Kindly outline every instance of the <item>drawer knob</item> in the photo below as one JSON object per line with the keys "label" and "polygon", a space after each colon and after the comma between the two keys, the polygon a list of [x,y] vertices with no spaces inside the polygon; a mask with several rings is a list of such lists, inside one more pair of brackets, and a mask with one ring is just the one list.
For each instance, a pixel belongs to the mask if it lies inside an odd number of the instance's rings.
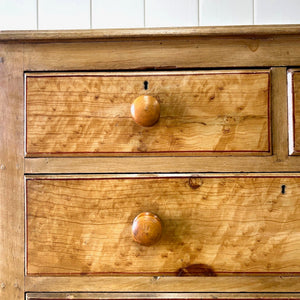
{"label": "drawer knob", "polygon": [[136,216],[133,222],[132,227],[132,231],[133,239],[138,243],[145,246],[149,246],[155,244],[160,239],[162,232],[162,223],[159,217],[156,215],[150,212],[143,212]]}
{"label": "drawer knob", "polygon": [[160,105],[156,98],[153,97],[148,95],[144,95],[140,96],[134,100],[131,106],[131,113],[132,117],[136,123],[144,127],[148,127],[152,126],[159,120],[160,114]]}

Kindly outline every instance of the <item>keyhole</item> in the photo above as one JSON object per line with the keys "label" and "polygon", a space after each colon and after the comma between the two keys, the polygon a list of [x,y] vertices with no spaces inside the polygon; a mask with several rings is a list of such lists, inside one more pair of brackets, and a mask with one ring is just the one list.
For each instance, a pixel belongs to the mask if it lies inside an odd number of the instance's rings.
{"label": "keyhole", "polygon": [[149,85],[148,81],[144,81],[144,89],[147,90],[148,90],[148,83]]}
{"label": "keyhole", "polygon": [[286,187],[287,186],[283,185],[281,187],[281,193],[284,194],[285,194],[285,191]]}

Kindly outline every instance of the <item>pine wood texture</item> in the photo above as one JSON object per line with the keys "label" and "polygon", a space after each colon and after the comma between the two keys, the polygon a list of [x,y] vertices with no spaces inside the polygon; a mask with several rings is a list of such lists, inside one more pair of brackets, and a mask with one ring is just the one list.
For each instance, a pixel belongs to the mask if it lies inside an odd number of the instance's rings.
{"label": "pine wood texture", "polygon": [[[170,157],[121,157],[107,158],[101,157],[51,158],[29,158],[25,159],[25,173],[30,174],[47,173],[51,174],[60,173],[136,173],[140,172],[144,173],[151,172],[167,173],[178,172],[182,173],[201,172],[257,172],[262,169],[265,172],[299,172],[299,158],[291,156],[287,159],[283,161],[279,161],[276,155],[265,157],[217,157],[213,156],[203,157]],[[285,149],[285,156],[287,156],[288,146]]]}
{"label": "pine wood texture", "polygon": [[290,132],[289,138],[289,142],[290,154],[296,155],[300,155],[300,70],[291,70],[289,73],[289,134]]}
{"label": "pine wood texture", "polygon": [[[200,72],[152,73],[86,74],[82,73],[76,74],[53,75],[49,74],[39,75],[28,74],[26,78],[26,112],[27,156],[60,155],[107,155],[125,153],[145,153],[162,155],[171,153],[198,154],[209,152],[248,154],[268,154],[270,150],[269,89],[269,71]],[[145,92],[157,98],[162,109],[158,123],[150,128],[143,128],[134,122],[130,113],[130,105],[136,97]],[[149,83],[149,88],[144,90],[144,81]]]}
{"label": "pine wood texture", "polygon": [[[275,162],[272,163],[272,165],[280,164],[284,162],[288,162],[288,120],[287,93],[287,68],[283,67],[273,67],[271,73],[271,77],[272,109],[272,128],[273,156],[276,157]],[[290,165],[294,165],[297,167],[296,171],[300,170],[299,169],[299,164],[294,162],[290,161]],[[286,170],[290,168],[286,166]]]}
{"label": "pine wood texture", "polygon": [[[269,177],[251,176],[237,177],[129,178],[92,178],[52,179],[34,178],[27,180],[27,275],[78,275],[83,274],[122,275],[178,275],[181,269],[192,265],[199,268],[198,273],[205,267],[215,274],[220,275],[245,273],[249,275],[264,273],[271,274],[300,272],[299,206],[300,196],[300,177]],[[161,239],[155,245],[148,247],[142,246],[133,241],[131,234],[131,225],[134,217],[144,211],[150,211],[160,216],[164,227]]]}
{"label": "pine wood texture", "polygon": [[51,70],[61,71],[72,70],[119,70],[170,70],[210,68],[250,68],[277,66],[300,66],[300,40],[298,35],[290,35],[242,36],[220,37],[216,38],[204,37],[169,38],[165,37],[124,41],[111,39],[111,41],[96,43],[83,42],[61,43],[34,43],[26,45],[24,49],[24,69],[32,71]]}
{"label": "pine wood texture", "polygon": [[[161,300],[166,299],[170,300],[181,299],[187,299],[187,298],[195,300],[199,299],[206,300],[204,299],[237,300],[244,300],[265,299],[287,300],[300,299],[299,293],[284,293],[278,294],[272,293],[268,293],[267,298],[266,298],[266,294],[260,293],[175,293],[157,293],[153,294],[141,293],[114,293],[113,296],[115,300],[122,299],[135,300],[139,299],[152,300]],[[29,293],[26,300],[56,300],[70,299],[87,300],[102,300],[111,298],[112,294],[104,293]]]}
{"label": "pine wood texture", "polygon": [[203,37],[207,36],[211,37],[230,36],[241,36],[260,37],[284,35],[299,35],[300,27],[299,25],[263,25],[258,26],[221,26],[209,27],[167,28],[127,29],[97,30],[61,30],[18,31],[0,32],[0,41],[9,42],[41,42],[45,41],[49,42],[58,41],[81,41],[114,40],[120,39],[122,40],[147,38],[149,39],[173,37]]}
{"label": "pine wood texture", "polygon": [[116,277],[106,276],[77,276],[72,277],[68,276],[62,277],[25,277],[25,284],[26,290],[34,292],[43,292],[46,290],[50,292],[58,292],[81,291],[90,292],[99,291],[99,287],[105,287],[105,291],[116,292],[152,292],[172,292],[176,294],[186,291],[193,292],[209,292],[213,291],[217,293],[224,292],[238,292],[273,293],[278,293],[289,292],[293,293],[300,292],[300,276],[240,276],[235,276],[198,277],[186,277],[158,276],[152,277],[120,276]]}
{"label": "pine wood texture", "polygon": [[24,299],[24,249],[25,245],[24,240],[24,191],[23,130],[23,47],[19,45],[0,45],[0,62],[0,107],[1,115],[0,119],[1,123],[0,128],[0,300],[15,300]]}
{"label": "pine wood texture", "polygon": [[272,91],[271,96],[272,118],[272,156],[256,157],[232,157],[228,156],[224,157],[177,157],[175,162],[174,157],[124,157],[104,158],[100,157],[48,158],[35,158],[25,159],[25,173],[29,174],[44,173],[119,173],[172,172],[181,172],[185,173],[194,172],[256,172],[259,170],[264,170],[264,172],[286,172],[291,171],[298,172],[300,168],[299,163],[299,159],[295,156],[288,156],[288,148],[287,105],[286,101],[287,97],[287,68],[283,67],[274,67],[271,71],[271,83]]}
{"label": "pine wood texture", "polygon": [[[292,106],[287,110],[286,71],[299,73],[300,59],[300,25],[256,26],[119,30],[0,32],[0,101],[1,113],[0,148],[0,300],[21,300],[27,297],[90,299],[94,296],[102,298],[104,291],[109,292],[105,299],[115,299],[115,292],[121,292],[119,298],[128,299],[130,291],[140,298],[148,298],[138,293],[147,292],[154,297],[187,299],[193,297],[192,292],[200,292],[199,299],[207,293],[213,297],[233,297],[232,293],[251,293],[258,298],[280,297],[299,298],[300,289],[299,258],[299,180],[291,177],[300,175],[300,158],[293,149],[289,154],[287,134],[291,132],[287,120]],[[24,125],[24,72],[32,77],[36,75],[96,72],[152,73],[204,70],[248,70],[248,72],[264,73],[271,68],[270,91],[269,124],[272,128],[269,138],[270,153],[262,156],[220,156],[211,153],[207,156],[186,156],[180,154],[152,157],[142,152],[134,157],[117,154],[113,157],[52,157],[24,158],[24,141],[26,129]],[[115,191],[110,189],[101,205],[106,213],[106,218],[88,223],[83,217],[78,221],[75,216],[92,217],[91,208],[98,200],[89,196],[95,192],[86,190],[82,180],[83,190],[75,192],[83,197],[77,212],[64,193],[62,202],[57,193],[62,190],[70,191],[66,183],[80,177],[88,183],[100,177],[109,180],[124,180],[124,174],[132,173],[132,177],[145,177],[142,172],[162,177],[174,172],[177,177],[184,176],[183,172],[205,173],[205,177],[224,177],[224,172],[236,172],[229,177],[239,176],[256,183],[243,194],[240,181],[230,190],[222,188],[208,190],[209,202],[197,196],[203,187],[182,194],[190,195],[185,202],[180,202],[175,191],[166,191],[170,201],[144,201],[136,197],[134,201],[114,198]],[[103,250],[111,252],[125,243],[130,257],[135,257],[134,249],[141,247],[130,239],[132,219],[141,211],[133,211],[130,217],[128,208],[135,204],[144,204],[143,211],[150,210],[148,205],[164,211],[163,222],[180,229],[174,237],[182,236],[184,229],[188,233],[183,244],[165,258],[155,256],[154,265],[160,264],[155,274],[141,273],[143,255],[133,262],[140,267],[138,275],[132,266],[126,266],[127,260],[120,256],[123,252],[116,250],[116,256],[99,258],[98,253],[104,253],[98,242],[91,238],[92,234],[113,234],[107,239],[108,247]],[[36,225],[36,231],[29,232],[34,250],[38,252],[47,236],[52,239],[59,230],[66,228],[70,231],[63,239],[64,231],[55,241],[55,251],[63,248],[64,244],[59,245],[60,239],[68,245],[65,252],[42,258],[39,253],[36,259],[29,252],[29,258],[37,260],[37,265],[30,264],[31,271],[49,267],[47,259],[59,265],[59,271],[53,268],[46,274],[27,275],[27,242],[24,238],[24,213],[24,174],[41,174],[27,177],[41,183],[53,178],[52,174],[66,184],[50,196],[50,187],[45,195],[50,201],[43,203],[36,199],[38,211],[28,217],[32,219],[31,228]],[[114,271],[133,269],[130,274],[95,273],[99,266],[104,269],[111,269],[109,265],[102,265],[103,259],[110,259],[112,265],[120,258],[120,266],[114,267]],[[189,211],[196,211],[196,215],[201,217],[199,223],[191,220],[183,225],[177,220]],[[184,277],[170,276],[158,276],[168,268],[160,263],[174,257],[172,275],[180,274]],[[271,183],[258,188],[262,179],[256,172],[279,172],[260,175],[278,177]],[[158,244],[146,248],[154,255],[152,247],[163,249],[166,238],[165,231]],[[201,244],[206,236],[211,244],[206,243],[198,253],[192,246]],[[183,209],[171,220],[171,214],[178,210],[164,208],[176,208],[180,203]],[[64,256],[74,263],[73,270],[63,269],[68,263]],[[49,219],[35,217],[47,214],[47,209],[53,204]],[[97,259],[82,271],[83,262],[92,261],[93,255]],[[108,217],[111,213],[117,224],[108,225]],[[193,229],[198,230],[203,238],[196,240]],[[223,259],[230,258],[221,264],[224,248],[230,250]],[[130,187],[116,186],[117,194]],[[197,206],[206,208],[202,210],[192,209],[194,198]],[[45,242],[47,252],[52,246],[50,239]],[[113,206],[113,201],[124,203],[120,208]],[[97,249],[87,254],[86,246]],[[285,194],[281,194],[282,184],[286,185]],[[210,229],[206,232],[201,231],[200,225]],[[212,265],[204,265],[202,258],[207,260]],[[97,228],[109,227],[107,233]],[[243,249],[240,258],[236,249]],[[42,190],[36,190],[40,200]],[[203,276],[206,272],[218,276]],[[220,273],[229,269],[234,273]],[[78,257],[72,251],[82,252]],[[186,246],[190,251],[180,251]],[[196,266],[187,264],[198,261]],[[233,249],[236,241],[241,242]],[[286,199],[290,194],[296,197]],[[122,209],[119,219],[116,215]],[[260,244],[255,238],[262,238]],[[62,259],[61,265],[55,259]],[[178,296],[185,291],[185,297]],[[37,238],[40,231],[42,240]],[[87,277],[86,272],[94,271]],[[84,237],[78,240],[75,235]],[[218,209],[214,203],[220,203]],[[37,210],[31,205],[31,211]],[[121,234],[115,234],[121,228]],[[58,231],[57,224],[62,224]],[[77,223],[69,223],[75,219]],[[38,222],[44,226],[38,227]]]}

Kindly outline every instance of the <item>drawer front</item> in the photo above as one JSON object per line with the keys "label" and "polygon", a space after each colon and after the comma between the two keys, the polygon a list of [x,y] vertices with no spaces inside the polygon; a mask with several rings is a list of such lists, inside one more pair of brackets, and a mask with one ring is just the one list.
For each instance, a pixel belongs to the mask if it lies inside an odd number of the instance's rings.
{"label": "drawer front", "polygon": [[[26,156],[77,155],[147,155],[167,155],[171,153],[175,155],[205,155],[212,152],[215,154],[262,155],[270,154],[270,139],[269,70],[259,71],[182,72],[107,73],[33,74],[29,72],[26,76]],[[143,95],[152,96],[157,100],[160,108],[160,116],[158,122],[149,127],[138,125],[131,116],[131,105],[136,98]],[[143,113],[149,117],[147,107],[143,107],[143,112],[136,112],[140,117]]]}
{"label": "drawer front", "polygon": [[[32,177],[26,179],[27,208],[27,275],[112,275],[116,274],[165,275],[182,275],[255,274],[300,273],[300,177],[228,176],[218,177],[181,177],[63,178]],[[140,212],[151,212],[158,215],[162,223],[162,234],[160,240],[150,246],[143,246],[134,241],[132,235],[132,222]],[[147,233],[147,228],[141,228]]]}
{"label": "drawer front", "polygon": [[289,102],[288,100],[289,106],[289,151],[290,155],[300,155],[300,70],[291,70],[288,74],[288,78],[289,96],[288,94]]}

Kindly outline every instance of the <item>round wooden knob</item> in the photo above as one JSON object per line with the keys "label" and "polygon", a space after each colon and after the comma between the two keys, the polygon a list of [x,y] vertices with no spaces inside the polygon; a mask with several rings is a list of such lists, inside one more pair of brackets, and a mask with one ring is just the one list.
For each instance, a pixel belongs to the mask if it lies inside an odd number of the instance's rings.
{"label": "round wooden knob", "polygon": [[160,105],[156,98],[153,97],[148,95],[142,95],[144,96],[140,96],[134,100],[131,106],[131,114],[135,122],[140,125],[144,127],[148,127],[152,126],[159,120],[160,114]]}
{"label": "round wooden knob", "polygon": [[143,212],[136,216],[133,222],[132,227],[132,234],[135,241],[140,244],[145,246],[149,246],[155,244],[160,239],[162,232],[162,223],[159,217],[156,215],[150,212]]}

